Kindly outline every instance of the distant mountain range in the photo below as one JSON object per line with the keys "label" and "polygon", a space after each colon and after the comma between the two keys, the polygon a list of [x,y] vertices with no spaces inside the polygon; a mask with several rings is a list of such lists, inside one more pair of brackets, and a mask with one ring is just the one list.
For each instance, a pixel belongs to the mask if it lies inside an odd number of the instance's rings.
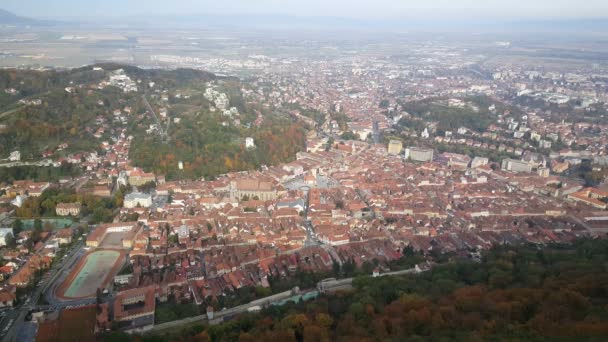
{"label": "distant mountain range", "polygon": [[53,24],[53,22],[44,20],[40,20],[24,17],[19,16],[6,10],[0,9],[0,25],[21,26],[47,26]]}

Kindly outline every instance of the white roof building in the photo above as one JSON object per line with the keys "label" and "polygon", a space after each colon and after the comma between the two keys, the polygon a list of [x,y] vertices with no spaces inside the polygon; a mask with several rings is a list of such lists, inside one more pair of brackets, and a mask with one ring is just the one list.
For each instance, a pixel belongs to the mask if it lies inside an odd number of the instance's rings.
{"label": "white roof building", "polygon": [[125,208],[131,208],[140,207],[147,208],[152,206],[152,196],[149,194],[137,192],[132,192],[132,193],[125,195],[124,202],[123,204]]}
{"label": "white roof building", "polygon": [[13,235],[13,229],[11,228],[0,228],[0,246],[6,246],[6,239],[8,235]]}

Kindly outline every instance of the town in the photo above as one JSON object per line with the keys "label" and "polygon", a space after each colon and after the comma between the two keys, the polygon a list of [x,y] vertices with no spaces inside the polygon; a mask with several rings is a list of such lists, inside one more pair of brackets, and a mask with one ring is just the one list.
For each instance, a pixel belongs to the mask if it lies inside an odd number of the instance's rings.
{"label": "town", "polygon": [[[185,67],[225,74],[247,75],[236,91],[246,106],[256,106],[251,112],[238,107],[228,81],[204,79],[200,89],[175,89],[147,80],[127,67],[93,66],[86,70],[103,81],[76,80],[63,89],[64,95],[91,98],[110,90],[121,100],[94,100],[100,113],[85,129],[91,148],[75,150],[71,143],[63,140],[36,153],[15,148],[2,157],[1,168],[39,167],[65,171],[55,179],[0,179],[1,312],[0,335],[13,340],[52,340],[80,319],[87,336],[112,330],[140,333],[189,317],[166,312],[189,308],[190,316],[212,321],[230,310],[249,303],[243,311],[256,311],[297,295],[301,299],[327,290],[327,284],[359,275],[377,276],[394,272],[424,271],[444,259],[464,258],[479,262],[483,251],[499,245],[571,243],[582,238],[605,236],[608,231],[608,122],[605,117],[608,99],[608,70],[605,65],[583,65],[535,68],[532,63],[500,64],[482,55],[489,50],[508,53],[510,42],[492,42],[488,50],[468,52],[450,45],[413,47],[411,59],[397,54],[390,59],[373,53],[350,56],[346,51],[336,58],[252,55],[223,60],[173,55],[154,55],[141,66],[169,69]],[[306,128],[304,148],[278,163],[238,169],[238,159],[223,161],[219,174],[203,176],[192,170],[194,161],[165,158],[157,162],[166,173],[142,166],[134,149],[139,139],[159,139],[158,145],[192,149],[170,133],[186,126],[190,101],[219,121],[218,126],[247,132],[236,140],[242,155],[253,155],[270,143],[247,131],[269,121],[266,111]],[[37,96],[25,96],[18,101],[23,108],[35,108],[47,103]],[[20,96],[23,90],[13,86],[2,91],[9,97]],[[144,127],[136,135],[133,126]],[[198,177],[183,176],[188,170]],[[12,129],[2,124],[2,133]]]}

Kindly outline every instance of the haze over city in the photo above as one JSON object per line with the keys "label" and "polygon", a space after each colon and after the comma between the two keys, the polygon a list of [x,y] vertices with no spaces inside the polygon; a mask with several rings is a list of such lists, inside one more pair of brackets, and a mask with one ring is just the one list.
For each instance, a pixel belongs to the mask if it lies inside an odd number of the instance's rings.
{"label": "haze over city", "polygon": [[608,239],[608,3],[604,1],[343,0],[171,1],[4,0],[0,5],[0,340],[5,341],[314,341],[507,340],[511,341],[606,340],[608,336]]}
{"label": "haze over city", "polygon": [[179,0],[170,2],[158,0],[136,0],[128,1],[112,0],[96,2],[73,0],[57,0],[53,1],[35,0],[26,1],[4,0],[3,8],[19,14],[37,17],[105,17],[118,16],[183,14],[282,14],[302,16],[323,16],[360,18],[407,17],[414,17],[427,14],[430,18],[447,17],[453,18],[456,14],[468,17],[483,16],[487,17],[570,18],[608,17],[608,4],[601,0],[587,0],[582,7],[581,2],[569,0],[515,0],[511,1],[495,0],[480,1],[476,0],[379,0],[375,1],[359,0],[333,0],[329,1],[315,0],[255,0],[236,0],[225,2],[206,0]]}

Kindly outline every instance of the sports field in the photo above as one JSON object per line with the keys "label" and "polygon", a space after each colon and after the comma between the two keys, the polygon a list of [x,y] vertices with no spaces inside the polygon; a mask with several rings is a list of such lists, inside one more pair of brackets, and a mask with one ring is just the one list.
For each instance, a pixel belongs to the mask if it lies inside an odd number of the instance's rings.
{"label": "sports field", "polygon": [[90,253],[86,257],[83,264],[82,262],[71,272],[77,272],[76,276],[71,276],[65,281],[70,283],[61,295],[63,298],[82,298],[95,296],[97,288],[103,288],[109,277],[113,276],[120,264],[120,260],[122,253],[112,250],[101,250]]}

